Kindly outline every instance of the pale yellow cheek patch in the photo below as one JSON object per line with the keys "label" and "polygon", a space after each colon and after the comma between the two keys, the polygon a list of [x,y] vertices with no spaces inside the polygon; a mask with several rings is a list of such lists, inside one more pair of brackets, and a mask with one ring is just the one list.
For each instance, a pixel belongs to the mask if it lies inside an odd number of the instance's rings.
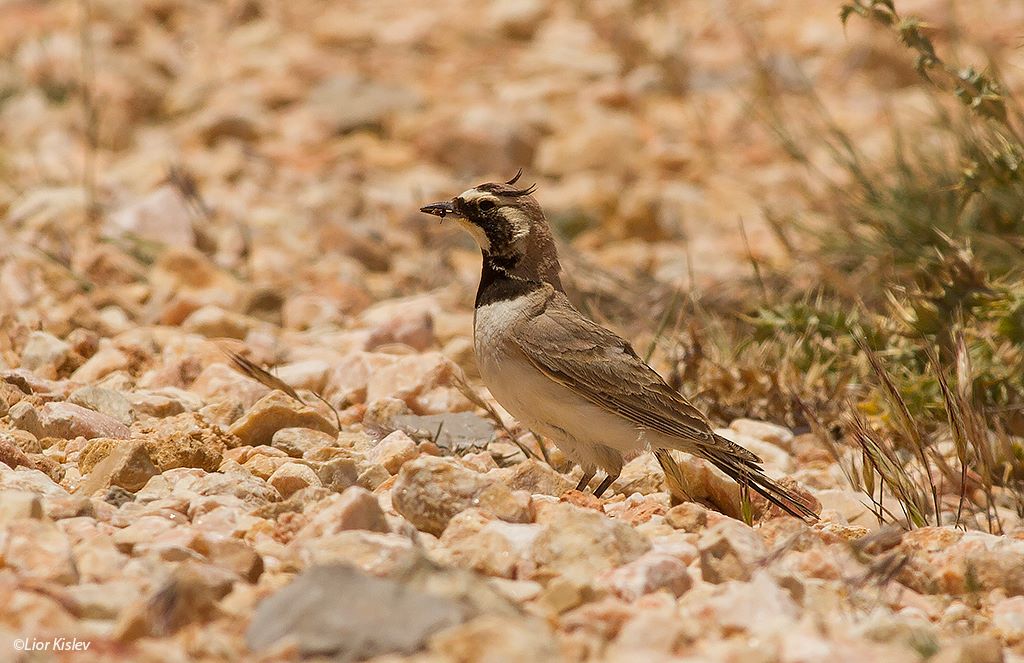
{"label": "pale yellow cheek patch", "polygon": [[512,207],[504,207],[500,209],[501,216],[511,225],[513,232],[513,241],[517,241],[527,236],[530,232],[530,222],[528,218],[524,213],[517,209]]}
{"label": "pale yellow cheek patch", "polygon": [[455,220],[468,232],[472,235],[474,239],[484,251],[488,251],[490,248],[490,242],[485,233],[480,227],[463,218],[456,218]]}

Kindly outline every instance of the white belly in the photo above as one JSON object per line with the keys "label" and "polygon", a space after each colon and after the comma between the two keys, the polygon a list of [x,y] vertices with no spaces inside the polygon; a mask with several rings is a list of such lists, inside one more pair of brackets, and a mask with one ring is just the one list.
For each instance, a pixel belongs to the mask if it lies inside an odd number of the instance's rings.
{"label": "white belly", "polygon": [[603,444],[630,458],[645,448],[643,432],[628,420],[595,405],[572,390],[551,379],[532,364],[509,339],[507,332],[519,310],[511,302],[501,302],[478,308],[475,321],[475,346],[478,365],[482,378],[496,400],[511,414],[527,427],[551,439],[570,457],[584,465],[598,465],[588,447]]}

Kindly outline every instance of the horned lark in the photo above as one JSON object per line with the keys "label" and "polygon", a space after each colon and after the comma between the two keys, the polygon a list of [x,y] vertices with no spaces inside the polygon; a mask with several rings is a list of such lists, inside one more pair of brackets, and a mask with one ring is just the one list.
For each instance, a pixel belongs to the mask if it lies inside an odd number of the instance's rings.
{"label": "horned lark", "polygon": [[506,183],[485,183],[465,191],[453,199],[424,206],[422,212],[457,221],[478,242],[483,254],[482,273],[475,301],[474,342],[480,373],[495,399],[523,424],[547,437],[584,470],[577,489],[584,491],[600,468],[607,474],[593,492],[600,497],[619,475],[624,462],[649,449],[654,452],[670,484],[682,482],[682,474],[669,452],[677,449],[707,460],[745,488],[749,487],[789,513],[805,519],[817,518],[808,507],[761,471],[759,457],[714,432],[708,418],[671,387],[639,357],[627,341],[585,317],[568,301],[559,278],[560,266],[555,244],[544,214],[533,195],[535,187],[516,188],[521,172]]}

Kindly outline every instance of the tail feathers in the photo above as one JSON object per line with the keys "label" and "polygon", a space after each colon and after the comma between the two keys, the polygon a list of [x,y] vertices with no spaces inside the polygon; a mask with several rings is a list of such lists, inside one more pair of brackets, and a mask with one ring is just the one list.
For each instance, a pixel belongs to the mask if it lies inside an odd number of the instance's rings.
{"label": "tail feathers", "polygon": [[727,452],[741,460],[759,464],[763,463],[762,459],[752,452],[747,449],[714,432],[713,436],[714,444],[713,448]]}
{"label": "tail feathers", "polygon": [[770,502],[792,516],[811,522],[818,521],[818,516],[800,498],[784,488],[764,473],[758,465],[760,460],[752,461],[745,457],[740,458],[723,449],[703,449],[703,457],[741,486],[750,488]]}

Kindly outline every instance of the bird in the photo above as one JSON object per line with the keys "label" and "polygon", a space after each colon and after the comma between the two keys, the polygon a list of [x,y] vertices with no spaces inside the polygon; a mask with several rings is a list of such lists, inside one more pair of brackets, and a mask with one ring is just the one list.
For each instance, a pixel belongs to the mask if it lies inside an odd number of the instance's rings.
{"label": "bird", "polygon": [[522,169],[510,181],[478,184],[451,199],[422,206],[423,213],[455,221],[472,236],[482,251],[482,266],[474,310],[474,348],[480,375],[496,401],[523,425],[549,439],[584,472],[575,489],[585,491],[600,469],[605,475],[592,493],[599,498],[619,476],[625,462],[648,450],[654,453],[670,486],[682,487],[684,475],[670,452],[683,451],[710,462],[746,490],[750,488],[789,514],[811,522],[818,517],[803,501],[763,473],[759,456],[714,432],[711,421],[642,359],[626,340],[585,316],[570,301],[563,287],[557,248],[546,217],[534,194],[537,185],[518,187]]}

